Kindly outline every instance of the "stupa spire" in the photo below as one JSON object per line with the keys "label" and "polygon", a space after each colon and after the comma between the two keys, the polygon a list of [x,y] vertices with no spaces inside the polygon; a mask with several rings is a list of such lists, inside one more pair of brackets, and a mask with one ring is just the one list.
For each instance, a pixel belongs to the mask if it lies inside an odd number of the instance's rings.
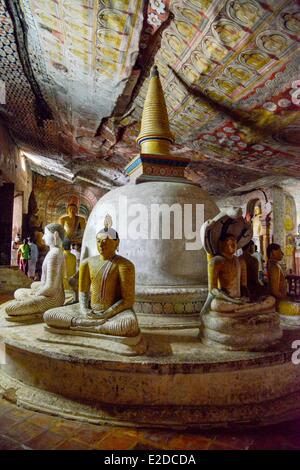
{"label": "stupa spire", "polygon": [[140,133],[137,138],[137,142],[141,147],[141,154],[164,155],[169,155],[169,144],[173,142],[173,136],[170,130],[167,109],[161,84],[158,71],[157,66],[154,66],[151,71],[150,80],[143,110]]}

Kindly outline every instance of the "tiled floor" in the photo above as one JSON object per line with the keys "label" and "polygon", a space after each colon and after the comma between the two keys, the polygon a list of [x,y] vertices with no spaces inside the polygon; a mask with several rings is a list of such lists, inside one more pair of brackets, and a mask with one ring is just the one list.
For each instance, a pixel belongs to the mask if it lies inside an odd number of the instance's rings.
{"label": "tiled floor", "polygon": [[300,420],[263,429],[257,429],[252,431],[224,432],[190,432],[136,429],[118,427],[99,426],[67,420],[20,408],[0,398],[0,450],[29,449],[54,449],[83,450],[87,449],[114,450],[153,450],[157,449],[164,450],[240,450],[262,449],[295,450],[300,449]]}
{"label": "tiled floor", "polygon": [[[54,449],[83,450],[87,449],[118,450],[219,450],[249,450],[254,449],[277,450],[300,450],[300,420],[265,428],[245,431],[201,432],[190,432],[125,428],[121,427],[99,426],[68,420],[23,409],[0,398],[0,450],[27,449]],[[11,297],[0,295],[0,303],[7,301]]]}

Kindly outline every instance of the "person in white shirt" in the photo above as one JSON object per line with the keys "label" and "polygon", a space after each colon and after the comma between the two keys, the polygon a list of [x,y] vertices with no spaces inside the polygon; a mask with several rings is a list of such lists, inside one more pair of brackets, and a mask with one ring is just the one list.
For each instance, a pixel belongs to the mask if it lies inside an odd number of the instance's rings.
{"label": "person in white shirt", "polygon": [[255,247],[255,252],[251,255],[258,260],[258,273],[259,283],[262,285],[264,285],[264,264],[263,266],[264,261],[262,256],[260,252],[258,252],[258,249],[256,244]]}
{"label": "person in white shirt", "polygon": [[11,247],[11,266],[17,266],[19,265],[18,258],[18,250],[21,244],[21,238],[19,233],[17,233],[17,234],[12,242]]}
{"label": "person in white shirt", "polygon": [[81,256],[80,250],[80,246],[77,244],[72,244],[72,246],[71,253],[76,256],[76,268],[78,272],[80,261],[80,254]]}
{"label": "person in white shirt", "polygon": [[31,250],[31,254],[30,258],[28,262],[28,273],[27,275],[33,280],[35,279],[36,267],[37,259],[38,261],[39,251],[37,245],[30,239],[32,238],[28,238],[28,243],[30,247]]}

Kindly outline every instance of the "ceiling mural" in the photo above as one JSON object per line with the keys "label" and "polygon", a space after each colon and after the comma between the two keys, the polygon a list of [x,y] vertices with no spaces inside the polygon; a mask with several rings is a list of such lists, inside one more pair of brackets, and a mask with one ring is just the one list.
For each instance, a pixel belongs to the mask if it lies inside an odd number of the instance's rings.
{"label": "ceiling mural", "polygon": [[6,103],[0,106],[0,115],[21,148],[44,159],[44,174],[49,159],[71,174],[70,178],[84,178],[106,188],[126,183],[127,179],[123,172],[125,165],[139,150],[136,143],[150,69],[154,63],[158,66],[167,105],[171,129],[175,138],[173,153],[187,156],[192,160],[186,175],[207,189],[210,193],[218,196],[264,176],[300,177],[299,139],[300,123],[300,47],[300,8],[298,0],[75,0],[0,0],[0,79],[6,84]]}

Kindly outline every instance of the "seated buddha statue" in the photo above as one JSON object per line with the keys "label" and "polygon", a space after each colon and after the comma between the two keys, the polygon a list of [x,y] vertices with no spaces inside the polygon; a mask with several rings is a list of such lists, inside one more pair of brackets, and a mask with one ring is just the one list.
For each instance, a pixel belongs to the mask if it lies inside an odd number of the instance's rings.
{"label": "seated buddha statue", "polygon": [[67,208],[67,215],[60,218],[59,223],[64,227],[66,238],[72,242],[79,242],[81,241],[86,224],[85,218],[78,215],[78,211],[79,201],[74,195],[69,201]]}
{"label": "seated buddha statue", "polygon": [[268,258],[267,267],[269,282],[269,290],[271,295],[275,297],[276,301],[276,309],[285,323],[293,325],[300,325],[300,303],[293,301],[293,299],[288,297],[287,292],[287,286],[284,274],[280,262],[283,258],[284,255],[279,244],[272,243],[267,246],[267,256]]}
{"label": "seated buddha statue", "polygon": [[7,315],[7,320],[16,321],[24,321],[36,318],[50,308],[63,305],[65,298],[63,284],[63,261],[64,263],[63,253],[61,248],[64,237],[64,231],[62,226],[58,224],[50,224],[45,227],[45,232],[43,238],[46,245],[50,248],[44,260],[42,267],[42,274],[41,281],[37,282],[33,282],[30,288],[25,288],[17,289],[14,294],[15,299],[4,309]]}
{"label": "seated buddha statue", "polygon": [[252,226],[237,213],[229,214],[222,212],[213,219],[206,222],[201,229],[202,243],[209,256],[208,266],[209,292],[207,300],[201,312],[201,319],[200,336],[205,344],[231,350],[257,350],[266,349],[282,336],[279,316],[275,310],[275,299],[271,296],[264,296],[252,295],[250,301],[247,280],[247,267],[244,259],[235,256],[236,251],[249,243],[252,236]]}
{"label": "seated buddha statue", "polygon": [[105,226],[96,236],[96,241],[99,255],[87,258],[80,264],[79,275],[79,309],[77,304],[60,308],[48,310],[44,315],[44,321],[51,328],[51,332],[63,333],[69,330],[78,335],[78,332],[126,337],[133,337],[138,336],[140,332],[136,316],[133,307],[135,299],[135,267],[129,260],[115,254],[120,242],[117,232],[111,226],[111,222],[106,219]]}

